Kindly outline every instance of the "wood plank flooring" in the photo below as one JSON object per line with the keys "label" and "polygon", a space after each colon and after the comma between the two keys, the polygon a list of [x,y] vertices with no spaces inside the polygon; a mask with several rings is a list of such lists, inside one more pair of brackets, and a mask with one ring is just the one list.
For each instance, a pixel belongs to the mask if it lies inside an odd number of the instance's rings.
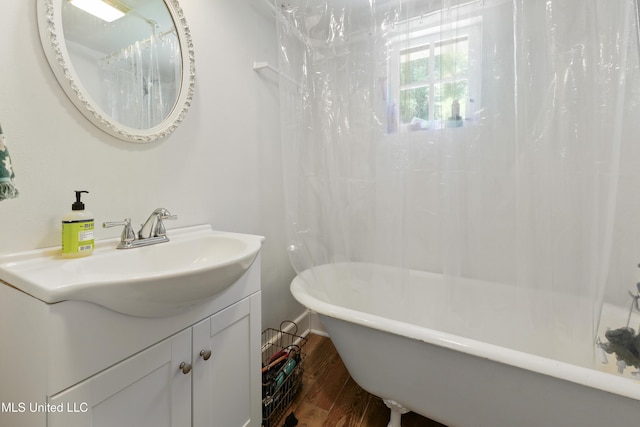
{"label": "wood plank flooring", "polygon": [[[304,365],[305,370],[302,381],[302,388],[289,407],[284,413],[283,419],[272,425],[276,427],[282,427],[285,417],[293,411],[299,422],[297,427],[387,427],[389,420],[389,410],[381,399],[368,393],[359,387],[351,378],[330,339],[314,334],[310,334],[304,350],[307,356]],[[421,416],[414,413],[409,413],[402,416],[402,427],[447,427]]]}

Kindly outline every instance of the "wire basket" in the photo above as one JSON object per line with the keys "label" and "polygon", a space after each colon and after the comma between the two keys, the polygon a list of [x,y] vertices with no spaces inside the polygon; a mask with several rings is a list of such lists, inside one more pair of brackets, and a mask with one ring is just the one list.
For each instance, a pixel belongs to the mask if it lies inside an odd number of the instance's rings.
{"label": "wire basket", "polygon": [[[303,363],[306,356],[303,351],[307,341],[304,337],[296,335],[298,326],[293,322],[282,322],[279,330],[270,328],[262,332],[262,397],[263,427],[274,427],[276,422],[281,418],[285,410],[292,401],[302,386]],[[290,323],[294,325],[294,334],[282,331],[284,323]]]}

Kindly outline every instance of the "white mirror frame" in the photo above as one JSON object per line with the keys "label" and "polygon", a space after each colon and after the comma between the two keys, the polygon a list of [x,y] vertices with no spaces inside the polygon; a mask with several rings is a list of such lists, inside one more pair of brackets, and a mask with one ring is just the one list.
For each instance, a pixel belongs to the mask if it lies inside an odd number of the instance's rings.
{"label": "white mirror frame", "polygon": [[180,44],[182,61],[182,71],[180,91],[175,105],[171,113],[159,124],[149,129],[138,129],[126,126],[110,118],[98,105],[84,88],[72,65],[64,39],[61,14],[63,0],[38,0],[38,22],[41,42],[50,66],[64,91],[77,108],[96,126],[107,133],[120,139],[131,142],[142,143],[150,142],[165,137],[175,130],[184,118],[191,104],[195,85],[195,71],[194,48],[189,29],[182,10],[179,5],[178,0],[163,0],[174,22]]}

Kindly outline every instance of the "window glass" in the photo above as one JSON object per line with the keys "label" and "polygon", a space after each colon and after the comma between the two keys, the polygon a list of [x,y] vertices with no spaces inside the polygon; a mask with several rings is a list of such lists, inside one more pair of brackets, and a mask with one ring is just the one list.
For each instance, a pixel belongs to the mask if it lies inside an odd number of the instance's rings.
{"label": "window glass", "polygon": [[410,123],[412,119],[417,118],[425,120],[429,120],[429,86],[424,86],[412,89],[401,89],[400,94],[400,98],[401,110],[400,108],[401,123]]}
{"label": "window glass", "polygon": [[481,24],[481,19],[473,18],[454,28],[443,29],[442,22],[416,27],[409,37],[400,39],[393,45],[390,54],[390,88],[388,127],[390,133],[398,130],[409,131],[458,127],[472,123],[473,117],[479,109],[480,64]]}

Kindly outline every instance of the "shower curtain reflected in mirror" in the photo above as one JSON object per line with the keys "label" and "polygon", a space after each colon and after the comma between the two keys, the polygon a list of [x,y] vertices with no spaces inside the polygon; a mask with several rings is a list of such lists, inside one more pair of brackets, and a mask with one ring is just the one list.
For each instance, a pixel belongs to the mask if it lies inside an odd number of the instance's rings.
{"label": "shower curtain reflected in mirror", "polygon": [[[594,340],[605,296],[614,302],[634,286],[640,246],[627,243],[630,235],[640,239],[639,206],[628,204],[640,195],[640,151],[633,146],[639,132],[638,50],[635,1],[579,0],[390,1],[292,0],[279,7],[280,69],[286,77],[280,80],[283,146],[291,263],[298,272],[325,263],[356,262],[396,266],[397,276],[392,285],[399,296],[412,271],[439,272],[451,286],[447,301],[425,301],[425,307],[446,304],[465,330],[445,331],[584,366],[593,366]],[[475,279],[478,286],[504,286],[515,291],[508,300],[474,302],[457,290],[456,280]],[[487,323],[484,315],[499,320]]]}
{"label": "shower curtain reflected in mirror", "polygon": [[180,87],[181,75],[181,62],[179,42],[175,33],[169,32],[160,36],[155,34],[145,40],[136,42],[120,51],[98,61],[103,99],[102,105],[108,115],[121,124],[138,129],[149,129],[161,123],[170,113],[174,107]]}

